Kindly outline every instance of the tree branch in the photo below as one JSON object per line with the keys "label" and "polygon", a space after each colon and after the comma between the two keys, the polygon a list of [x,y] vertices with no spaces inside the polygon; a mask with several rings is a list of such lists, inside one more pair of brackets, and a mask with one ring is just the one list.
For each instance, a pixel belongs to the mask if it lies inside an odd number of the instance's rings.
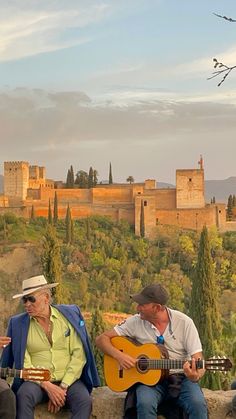
{"label": "tree branch", "polygon": [[217,86],[220,87],[222,83],[223,83],[230,73],[230,72],[236,68],[236,65],[230,67],[220,62],[215,58],[213,58],[214,66],[215,69],[218,69],[215,71],[213,71],[212,76],[207,78],[207,80],[223,75],[222,79],[221,80],[218,84]]}
{"label": "tree branch", "polygon": [[213,12],[214,15],[221,18],[226,20],[230,22],[236,22],[236,20],[226,16],[223,16]]}

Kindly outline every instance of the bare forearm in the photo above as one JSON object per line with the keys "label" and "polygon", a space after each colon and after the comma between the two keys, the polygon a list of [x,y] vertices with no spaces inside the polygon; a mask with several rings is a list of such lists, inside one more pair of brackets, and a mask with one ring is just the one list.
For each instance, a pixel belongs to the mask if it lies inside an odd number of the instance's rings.
{"label": "bare forearm", "polygon": [[113,346],[109,337],[105,335],[101,335],[96,338],[96,344],[99,349],[104,353],[116,359],[119,355],[120,353],[120,351]]}

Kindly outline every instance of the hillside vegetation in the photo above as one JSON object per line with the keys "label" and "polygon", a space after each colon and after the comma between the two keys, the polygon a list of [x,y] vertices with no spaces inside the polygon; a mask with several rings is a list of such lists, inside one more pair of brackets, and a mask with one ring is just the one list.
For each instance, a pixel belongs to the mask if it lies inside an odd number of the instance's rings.
{"label": "hillside vegetation", "polygon": [[[190,308],[190,298],[193,278],[197,261],[197,256],[199,244],[199,233],[192,231],[186,231],[166,226],[157,226],[157,239],[153,241],[138,237],[134,235],[129,224],[123,221],[116,223],[105,217],[92,217],[85,219],[70,221],[70,232],[68,236],[68,222],[58,220],[55,226],[55,239],[60,250],[61,263],[60,274],[63,286],[62,302],[79,304],[84,312],[92,312],[97,309],[103,312],[114,312],[133,313],[136,307],[130,298],[131,294],[137,292],[144,286],[155,281],[161,283],[168,289],[170,297],[169,306],[183,311],[188,315]],[[16,217],[10,213],[0,217],[0,279],[2,311],[2,328],[6,325],[7,318],[21,308],[16,305],[9,304],[12,295],[20,290],[22,279],[42,272],[45,268],[44,263],[45,244],[50,245],[47,230],[48,223],[46,219],[37,218],[30,221]],[[216,291],[220,299],[220,311],[223,321],[223,338],[228,345],[229,353],[232,349],[232,343],[235,339],[236,321],[235,315],[236,305],[236,233],[228,233],[219,235],[216,229],[212,227],[209,231],[210,249],[214,264],[214,271],[217,287]]]}

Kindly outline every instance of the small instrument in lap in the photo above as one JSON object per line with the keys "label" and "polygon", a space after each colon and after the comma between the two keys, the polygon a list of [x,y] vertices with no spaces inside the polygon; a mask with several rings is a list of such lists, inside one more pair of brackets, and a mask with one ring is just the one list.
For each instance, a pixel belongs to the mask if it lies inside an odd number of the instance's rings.
{"label": "small instrument in lap", "polygon": [[[165,357],[167,351],[163,352],[161,345],[157,345],[153,343],[149,343],[142,345],[133,342],[129,339],[124,337],[116,336],[111,339],[112,345],[121,351],[128,354],[134,358],[136,358],[136,366],[129,369],[122,369],[117,361],[109,355],[104,354],[104,372],[106,383],[110,389],[117,392],[126,390],[136,383],[141,383],[151,386],[157,384],[165,376],[169,369],[183,369],[183,364],[187,361],[178,359],[170,359]],[[196,367],[200,369],[201,368],[211,371],[227,371],[231,369],[232,365],[231,360],[224,358],[211,358],[207,360],[200,360],[196,361]]]}
{"label": "small instrument in lap", "polygon": [[7,368],[0,368],[0,377],[2,378],[13,377],[31,381],[49,381],[51,377],[50,371],[46,369],[42,368],[25,368],[20,370],[18,369],[12,368],[5,367]]}

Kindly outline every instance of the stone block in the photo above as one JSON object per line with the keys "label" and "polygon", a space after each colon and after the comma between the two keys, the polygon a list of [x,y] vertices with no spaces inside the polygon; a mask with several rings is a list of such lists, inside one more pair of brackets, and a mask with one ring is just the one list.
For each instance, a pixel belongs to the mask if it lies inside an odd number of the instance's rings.
{"label": "stone block", "polygon": [[[91,419],[122,419],[123,413],[124,400],[126,393],[124,392],[116,393],[112,391],[107,387],[99,387],[101,388],[94,389],[92,394],[93,400],[93,411],[92,409]],[[207,401],[209,412],[209,419],[225,419],[236,418],[236,414],[232,414],[232,400],[235,395],[236,397],[236,390],[224,391],[212,391],[207,389],[203,389],[204,395]],[[35,415],[35,419],[51,419],[55,418],[60,419],[70,419],[70,412],[65,410],[54,415],[47,412],[47,404],[43,404],[36,407]],[[161,419],[160,415],[158,419]]]}

